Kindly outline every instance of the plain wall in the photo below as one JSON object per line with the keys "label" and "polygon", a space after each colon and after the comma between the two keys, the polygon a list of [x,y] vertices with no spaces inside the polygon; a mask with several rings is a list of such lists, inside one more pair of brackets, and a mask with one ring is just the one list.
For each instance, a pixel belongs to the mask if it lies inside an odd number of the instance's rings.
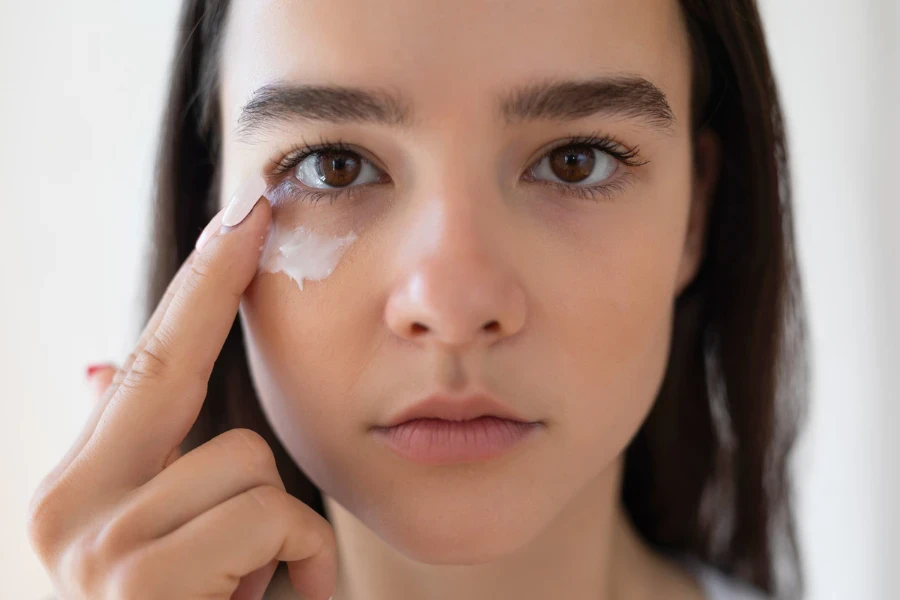
{"label": "plain wall", "polygon": [[53,589],[24,536],[27,503],[39,481],[69,449],[88,416],[92,401],[84,384],[84,369],[89,362],[124,359],[138,335],[155,143],[179,4],[177,0],[143,2],[93,1],[3,2],[0,11],[0,180],[4,185],[0,223],[0,273],[4,274],[0,299],[0,329],[3,335],[0,375],[6,383],[0,408],[0,475],[4,481],[0,502],[0,599],[39,600]]}
{"label": "plain wall", "polygon": [[810,599],[900,599],[898,535],[898,448],[897,441],[900,352],[897,341],[900,330],[900,245],[900,185],[897,181],[899,153],[897,149],[900,59],[895,39],[900,30],[896,0],[839,1],[823,0],[816,2],[769,0],[762,3],[776,72],[786,109],[794,172],[797,231],[813,341],[813,404],[795,462],[799,481],[798,508]]}
{"label": "plain wall", "polygon": [[[0,364],[5,391],[0,410],[0,472],[5,484],[0,503],[0,598],[40,599],[53,589],[24,536],[27,503],[37,483],[67,450],[86,420],[91,404],[83,377],[87,363],[124,358],[138,334],[155,144],[179,1],[3,2],[0,11],[0,116],[0,179],[5,186],[0,223],[0,330],[4,339]],[[796,459],[799,492],[797,503],[810,599],[900,599],[900,535],[897,425],[900,421],[900,266],[900,188],[898,184],[900,124],[897,119],[900,17],[895,0],[824,1],[766,0],[762,6],[786,108],[793,161],[798,239],[813,340],[813,407]]]}

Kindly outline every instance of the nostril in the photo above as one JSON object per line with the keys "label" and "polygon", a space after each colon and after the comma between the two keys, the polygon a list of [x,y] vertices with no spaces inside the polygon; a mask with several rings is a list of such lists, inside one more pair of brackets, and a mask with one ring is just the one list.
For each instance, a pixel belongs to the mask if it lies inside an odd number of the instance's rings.
{"label": "nostril", "polygon": [[495,333],[499,332],[500,328],[500,324],[497,320],[493,320],[486,323],[483,327],[484,330],[490,333]]}
{"label": "nostril", "polygon": [[[413,321],[409,327],[409,334],[414,337],[419,337],[431,331],[430,327],[418,321]],[[498,320],[493,320],[483,323],[481,331],[491,334],[499,334],[502,328]]]}

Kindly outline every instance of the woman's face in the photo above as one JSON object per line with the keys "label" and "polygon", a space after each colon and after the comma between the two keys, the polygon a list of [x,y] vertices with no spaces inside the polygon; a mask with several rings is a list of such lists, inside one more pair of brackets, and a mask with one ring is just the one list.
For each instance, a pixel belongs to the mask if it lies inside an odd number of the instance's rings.
{"label": "woman's face", "polygon": [[[698,269],[704,185],[693,177],[690,114],[690,44],[675,0],[519,0],[515,2],[392,0],[273,1],[233,1],[222,52],[223,191],[232,192],[248,173],[263,172],[275,190],[274,221],[287,229],[302,226],[326,236],[357,235],[329,277],[299,285],[283,274],[260,273],[244,297],[242,313],[252,371],[262,405],[282,443],[313,482],[386,540],[410,554],[437,561],[448,552],[499,556],[529,541],[585,487],[607,476],[653,404],[667,364],[674,299]],[[369,430],[421,398],[439,393],[488,393],[544,428],[513,451],[492,461],[428,467],[404,460],[375,440]],[[299,103],[308,93],[269,94],[242,117],[242,111],[261,87],[276,84],[357,87],[393,101],[385,108],[368,103],[348,117],[325,100],[358,100],[360,96],[320,94],[303,115]],[[292,150],[338,140],[347,147],[324,161],[321,154],[292,165]]]}

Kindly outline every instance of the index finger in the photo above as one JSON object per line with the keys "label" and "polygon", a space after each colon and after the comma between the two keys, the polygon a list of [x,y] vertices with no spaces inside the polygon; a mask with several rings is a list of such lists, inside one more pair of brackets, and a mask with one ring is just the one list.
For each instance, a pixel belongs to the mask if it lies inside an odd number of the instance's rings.
{"label": "index finger", "polygon": [[233,324],[243,292],[254,277],[271,215],[270,207],[257,196],[255,205],[242,222],[215,235],[195,255],[158,324],[148,335],[145,346],[138,351],[130,368],[113,394],[94,432],[82,453],[92,457],[91,471],[108,486],[111,481],[135,488],[161,472],[166,459],[185,437],[195,421],[205,398],[208,380],[215,361]]}
{"label": "index finger", "polygon": [[158,326],[173,297],[176,290],[180,288],[181,283],[193,259],[193,252],[181,266],[176,274],[170,282],[164,294],[144,328],[135,345],[134,349],[124,362],[122,367],[116,370],[111,382],[106,388],[102,395],[98,397],[76,440],[71,444],[69,449],[55,467],[43,477],[33,496],[33,501],[42,497],[47,489],[56,483],[60,477],[69,467],[80,454],[94,432],[106,408],[107,404],[133,363],[138,352],[146,345],[147,341]]}

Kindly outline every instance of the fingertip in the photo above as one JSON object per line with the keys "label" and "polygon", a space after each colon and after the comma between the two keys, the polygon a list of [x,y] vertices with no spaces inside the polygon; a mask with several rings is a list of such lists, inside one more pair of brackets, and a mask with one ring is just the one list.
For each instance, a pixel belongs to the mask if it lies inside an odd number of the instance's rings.
{"label": "fingertip", "polygon": [[[261,217],[267,225],[271,215],[271,209],[266,195],[267,185],[262,175],[254,174],[246,178],[224,209],[220,210],[202,231],[195,244],[195,249],[198,253],[204,249],[212,238],[231,231],[249,219],[254,220]],[[257,212],[267,214],[257,216]]]}
{"label": "fingertip", "polygon": [[111,384],[117,370],[116,366],[112,364],[95,364],[87,367],[86,372],[86,378],[89,386],[95,399],[99,398]]}
{"label": "fingertip", "polygon": [[[246,217],[242,221],[242,223],[248,223],[248,228],[252,228],[259,227],[264,230],[267,229],[272,217],[272,211],[271,206],[266,196],[260,195],[257,199]],[[235,226],[228,226],[223,224],[223,231],[231,231]]]}
{"label": "fingertip", "polygon": [[226,227],[234,227],[240,224],[251,212],[265,193],[267,185],[265,180],[262,175],[256,173],[247,177],[238,189],[230,201],[224,213],[222,221],[222,225]]}
{"label": "fingertip", "polygon": [[86,379],[90,381],[95,375],[104,370],[112,368],[115,369],[114,365],[107,363],[95,363],[87,366],[85,370],[85,375]]}
{"label": "fingertip", "polygon": [[[264,196],[260,196],[252,206],[249,212],[238,224],[230,226],[225,224],[223,219],[220,226],[213,236],[206,240],[204,246],[208,246],[211,238],[229,236],[239,232],[257,232],[260,240],[265,240],[272,217],[272,212],[268,201]],[[198,248],[198,253],[199,251],[203,248]]]}
{"label": "fingertip", "polygon": [[229,242],[228,245],[235,248],[240,247],[239,254],[251,261],[255,268],[262,253],[268,234],[272,218],[272,212],[271,207],[265,197],[260,197],[247,216],[239,225],[230,227],[222,224],[219,236],[224,239],[241,238],[241,242],[233,243]]}

